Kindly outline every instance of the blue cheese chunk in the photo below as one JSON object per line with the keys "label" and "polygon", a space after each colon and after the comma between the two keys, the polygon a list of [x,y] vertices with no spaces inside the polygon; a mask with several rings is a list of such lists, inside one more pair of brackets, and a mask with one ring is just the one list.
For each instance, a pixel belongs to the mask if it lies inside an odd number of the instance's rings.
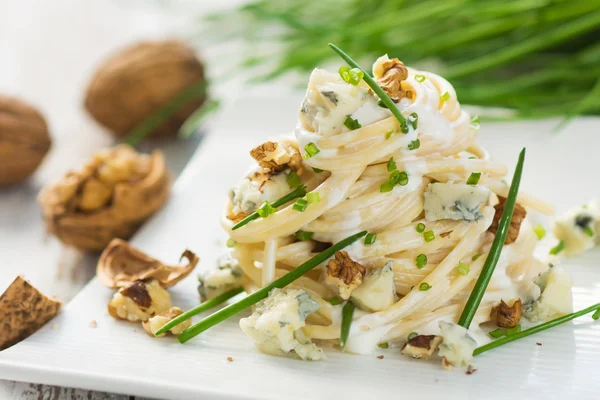
{"label": "blue cheese chunk", "polygon": [[238,261],[232,255],[230,251],[219,257],[217,261],[217,269],[198,276],[199,282],[198,291],[203,301],[210,299],[236,288],[242,287],[243,283],[243,273]]}
{"label": "blue cheese chunk", "polygon": [[393,261],[390,261],[381,268],[375,269],[369,274],[365,276],[361,285],[352,292],[351,297],[354,303],[364,310],[371,311],[380,311],[394,304],[396,300],[396,293],[394,281]]}
{"label": "blue cheese chunk", "polygon": [[301,328],[305,326],[306,317],[310,314],[319,310],[320,306],[307,292],[300,290],[273,289],[267,298],[258,303],[255,311],[250,317],[244,318],[240,321],[240,326],[243,332],[252,338],[259,349],[266,353],[278,356],[297,356],[305,360],[320,360],[325,358],[323,351],[304,335]]}
{"label": "blue cheese chunk", "polygon": [[473,359],[473,352],[477,347],[477,342],[469,335],[468,330],[461,326],[450,322],[441,321],[438,323],[443,341],[439,346],[438,355],[443,358],[443,366],[447,368],[453,366],[457,367],[468,366]]}
{"label": "blue cheese chunk", "polygon": [[535,322],[540,321],[547,321],[573,312],[572,285],[572,280],[568,274],[560,267],[552,267],[534,279],[534,283],[540,288],[541,294],[535,302],[529,302],[524,305],[524,313],[527,318]]}
{"label": "blue cheese chunk", "polygon": [[428,185],[427,189],[424,194],[424,207],[426,220],[434,221],[446,219],[472,221],[476,221],[482,218],[481,207],[488,201],[490,194],[489,189],[478,185],[469,185],[461,183],[433,183]]}
{"label": "blue cheese chunk", "polygon": [[598,232],[600,228],[600,206],[597,201],[594,201],[585,206],[575,208],[569,211],[563,216],[555,221],[553,228],[553,232],[557,239],[564,243],[564,248],[563,250],[566,255],[576,255],[591,249],[599,243],[600,239]]}
{"label": "blue cheese chunk", "polygon": [[241,180],[236,187],[231,190],[229,195],[232,206],[232,214],[236,215],[242,212],[248,215],[252,213],[265,201],[272,202],[280,198],[289,193],[291,189],[286,179],[287,170],[276,174],[271,174],[265,173],[261,167],[257,167],[249,172],[246,177]]}

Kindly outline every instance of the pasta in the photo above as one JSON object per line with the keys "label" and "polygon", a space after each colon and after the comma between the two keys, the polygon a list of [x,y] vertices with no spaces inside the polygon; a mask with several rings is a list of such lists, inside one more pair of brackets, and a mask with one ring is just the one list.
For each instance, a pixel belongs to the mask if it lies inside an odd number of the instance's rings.
{"label": "pasta", "polygon": [[[364,82],[348,82],[343,75],[315,69],[311,75],[294,134],[267,142],[251,151],[257,163],[232,193],[223,213],[222,224],[235,244],[230,253],[243,273],[245,290],[254,291],[302,264],[327,246],[361,230],[369,231],[369,240],[356,242],[338,255],[293,283],[289,289],[305,291],[320,307],[306,317],[306,324],[299,329],[296,319],[293,340],[303,345],[310,341],[337,343],[340,337],[341,306],[330,300],[351,301],[364,306],[356,311],[345,350],[354,353],[369,353],[379,344],[404,344],[410,332],[438,334],[440,329],[432,322],[456,321],[485,261],[494,234],[491,230],[499,203],[507,195],[508,187],[503,181],[508,172],[506,166],[493,162],[486,151],[476,143],[478,123],[461,107],[451,84],[436,74],[404,67],[398,60],[382,56],[373,65],[373,75],[388,94],[394,92],[398,108],[407,119],[407,126],[402,126]],[[507,246],[475,319],[477,325],[490,320],[490,309],[500,301],[521,298],[532,305],[540,296],[540,287],[532,281],[549,266],[533,257],[537,239],[525,220]],[[307,186],[308,196],[270,211],[268,205],[278,198],[271,193],[287,193],[300,184]],[[525,194],[520,194],[517,202],[531,210],[552,214],[552,206]],[[234,225],[256,209],[264,215],[235,230]],[[449,207],[434,202],[447,196],[458,195]],[[258,345],[269,353],[272,345]],[[255,338],[257,326],[253,326],[250,335]],[[288,352],[300,344],[285,346]],[[313,359],[303,352],[302,358]]]}

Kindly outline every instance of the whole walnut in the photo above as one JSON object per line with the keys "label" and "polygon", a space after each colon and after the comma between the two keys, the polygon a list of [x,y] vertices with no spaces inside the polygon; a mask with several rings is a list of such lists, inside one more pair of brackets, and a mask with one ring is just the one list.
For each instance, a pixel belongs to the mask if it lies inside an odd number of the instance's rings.
{"label": "whole walnut", "polygon": [[0,95],[0,186],[10,185],[21,182],[30,176],[38,167],[51,146],[51,140],[44,117],[33,107],[15,98]]}
{"label": "whole walnut", "polygon": [[167,169],[162,153],[156,150],[150,155],[140,154],[127,145],[120,145],[114,148],[101,151],[95,154],[90,161],[79,170],[68,173],[57,182],[43,187],[38,199],[42,209],[45,222],[49,231],[54,234],[64,243],[82,250],[97,251],[104,249],[113,238],[127,239],[132,236],[142,223],[162,207],[169,195],[171,184],[171,175]]}
{"label": "whole walnut", "polygon": [[[204,81],[204,68],[196,56],[194,50],[184,43],[176,40],[153,42],[142,42],[123,49],[111,57],[97,70],[90,83],[85,98],[85,108],[96,120],[118,136],[124,136],[170,101],[184,90]],[[203,104],[206,96],[202,93],[186,103],[166,121],[155,129],[151,134],[155,136],[166,136],[175,134],[186,119]]]}

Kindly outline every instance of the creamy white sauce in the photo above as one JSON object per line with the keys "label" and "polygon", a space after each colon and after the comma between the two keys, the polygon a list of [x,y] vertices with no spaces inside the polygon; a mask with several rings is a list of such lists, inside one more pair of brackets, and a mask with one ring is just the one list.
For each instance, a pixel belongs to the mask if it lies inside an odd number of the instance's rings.
{"label": "creamy white sauce", "polygon": [[370,354],[377,348],[377,344],[381,342],[386,333],[394,326],[392,325],[385,325],[377,327],[376,328],[364,331],[360,329],[359,323],[354,323],[351,327],[349,335],[344,350],[349,353],[367,355],[365,354]]}

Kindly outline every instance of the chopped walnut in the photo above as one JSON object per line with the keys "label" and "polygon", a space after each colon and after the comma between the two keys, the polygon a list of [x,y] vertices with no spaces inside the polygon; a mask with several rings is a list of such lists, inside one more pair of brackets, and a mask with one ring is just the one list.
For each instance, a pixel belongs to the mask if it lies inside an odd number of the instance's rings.
{"label": "chopped walnut", "polygon": [[522,303],[520,297],[510,306],[502,300],[498,305],[493,307],[491,311],[490,316],[491,321],[495,323],[498,327],[507,328],[512,328],[516,326],[519,322],[521,318],[522,312]]}
{"label": "chopped walnut", "polygon": [[345,300],[349,298],[352,291],[360,285],[366,272],[366,268],[360,264],[352,260],[346,251],[339,251],[335,253],[335,259],[330,260],[327,265],[327,272],[326,283],[329,284],[335,285],[339,288],[340,296]]}
{"label": "chopped walnut", "polygon": [[286,146],[276,142],[267,141],[251,150],[250,154],[258,163],[262,167],[272,172],[280,172],[287,168],[291,168],[296,170],[300,175],[302,172],[302,158],[299,151],[292,146]]}
{"label": "chopped walnut", "polygon": [[390,59],[386,56],[382,56],[376,61],[373,67],[374,76],[376,81],[379,85],[394,102],[397,103],[403,98],[411,98],[412,94],[410,91],[404,90],[401,83],[408,78],[408,71],[404,64],[396,58]]}
{"label": "chopped walnut", "polygon": [[232,214],[227,215],[227,218],[235,223],[237,223],[241,221],[248,216],[244,212],[240,212],[236,214],[230,213]]}
{"label": "chopped walnut", "polygon": [[[178,307],[171,307],[166,311],[159,314],[142,323],[143,328],[150,336],[155,337],[162,337],[166,335],[166,333],[160,334],[162,335],[155,336],[155,332],[167,323],[178,316],[183,314],[183,310]],[[178,335],[191,326],[191,319],[189,319],[175,326],[168,331],[175,335]]]}
{"label": "chopped walnut", "polygon": [[419,359],[427,359],[433,355],[437,350],[439,345],[443,342],[443,338],[441,336],[433,335],[417,335],[409,340],[401,349],[401,354],[407,355]]}
{"label": "chopped walnut", "polygon": [[171,299],[169,293],[161,286],[157,280],[153,279],[148,281],[135,281],[130,286],[120,289],[113,297],[109,303],[108,308],[109,314],[117,319],[122,319],[132,321],[147,321],[152,317],[168,310],[171,306]]}
{"label": "chopped walnut", "polygon": [[[511,220],[510,225],[506,239],[504,244],[510,244],[516,241],[519,235],[520,229],[521,224],[525,218],[527,213],[525,208],[516,202],[513,215]],[[506,198],[499,196],[499,203],[494,206],[495,210],[495,214],[491,225],[488,230],[489,231],[495,234],[498,228],[499,222],[502,216],[506,201]]]}

